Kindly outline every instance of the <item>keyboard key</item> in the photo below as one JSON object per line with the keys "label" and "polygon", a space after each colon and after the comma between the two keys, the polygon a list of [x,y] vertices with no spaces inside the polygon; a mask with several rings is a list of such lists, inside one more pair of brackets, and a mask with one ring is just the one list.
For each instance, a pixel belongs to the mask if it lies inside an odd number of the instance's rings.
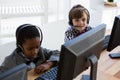
{"label": "keyboard key", "polygon": [[57,66],[55,67],[54,67],[49,70],[41,75],[37,78],[34,80],[56,80],[57,76],[58,66]]}

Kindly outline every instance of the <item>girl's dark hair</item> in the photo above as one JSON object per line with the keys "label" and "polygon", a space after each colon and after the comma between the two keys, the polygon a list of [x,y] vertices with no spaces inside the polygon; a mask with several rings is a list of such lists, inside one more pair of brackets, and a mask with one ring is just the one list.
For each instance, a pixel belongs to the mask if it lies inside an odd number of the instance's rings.
{"label": "girl's dark hair", "polygon": [[71,10],[69,12],[69,17],[68,15],[69,19],[69,23],[68,21],[69,25],[73,26],[72,19],[76,18],[77,19],[82,17],[83,15],[83,13],[84,11],[87,15],[87,24],[89,24],[90,15],[88,10],[83,6],[79,4],[74,6],[73,6]]}
{"label": "girl's dark hair", "polygon": [[16,33],[16,44],[18,48],[19,46],[18,45],[22,46],[22,45],[25,41],[27,39],[31,39],[37,37],[41,37],[39,31],[35,25],[29,24],[25,24],[21,25],[17,28]]}

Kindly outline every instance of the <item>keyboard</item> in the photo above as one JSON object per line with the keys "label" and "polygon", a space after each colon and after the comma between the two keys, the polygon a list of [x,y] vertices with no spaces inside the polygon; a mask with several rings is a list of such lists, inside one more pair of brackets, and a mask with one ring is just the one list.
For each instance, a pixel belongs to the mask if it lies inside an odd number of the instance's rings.
{"label": "keyboard", "polygon": [[111,35],[106,35],[104,39],[103,46],[102,45],[102,50],[108,49],[107,48],[109,42],[110,36]]}
{"label": "keyboard", "polygon": [[34,80],[56,80],[57,76],[58,66],[56,66],[52,68],[38,77]]}

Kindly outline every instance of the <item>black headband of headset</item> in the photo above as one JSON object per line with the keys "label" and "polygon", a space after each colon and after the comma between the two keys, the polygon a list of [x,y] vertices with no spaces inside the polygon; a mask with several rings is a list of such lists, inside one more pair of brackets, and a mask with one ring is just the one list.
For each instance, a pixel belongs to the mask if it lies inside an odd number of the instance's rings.
{"label": "black headband of headset", "polygon": [[[40,29],[41,28],[35,25],[32,25],[32,24],[24,24],[24,25],[22,25],[18,28],[18,31],[16,32],[16,39],[18,39],[18,37],[21,30],[27,27],[34,26],[35,28],[37,28],[38,32],[39,32],[41,39],[40,39],[41,41],[40,41],[40,45],[41,45],[43,39],[43,33],[42,33],[42,30]],[[18,44],[18,42],[17,42],[17,48],[19,44]],[[18,40],[17,40],[18,41]]]}
{"label": "black headband of headset", "polygon": [[89,12],[86,8],[81,6],[82,7],[73,7],[70,11],[68,16],[69,20],[68,24],[69,22],[69,25],[73,26],[73,25],[71,17],[71,13],[74,9],[78,9],[85,12],[87,15],[87,24],[89,24],[90,17],[90,13]]}

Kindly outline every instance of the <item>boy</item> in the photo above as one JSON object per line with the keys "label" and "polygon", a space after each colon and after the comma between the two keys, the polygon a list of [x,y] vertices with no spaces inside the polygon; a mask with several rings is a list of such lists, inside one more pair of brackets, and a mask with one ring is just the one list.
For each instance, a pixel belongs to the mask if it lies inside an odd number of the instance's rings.
{"label": "boy", "polygon": [[34,68],[34,73],[39,74],[40,74],[48,70],[52,67],[56,65],[59,60],[59,51],[56,50],[52,51],[41,47],[42,39],[42,34],[43,36],[41,29],[38,27],[34,25],[30,24],[24,24],[20,26],[19,26],[16,31],[16,43],[17,47],[13,52],[13,53],[6,57],[4,61],[0,67],[0,72],[3,72],[16,66],[23,63],[26,63],[28,67],[28,70],[30,70]]}

